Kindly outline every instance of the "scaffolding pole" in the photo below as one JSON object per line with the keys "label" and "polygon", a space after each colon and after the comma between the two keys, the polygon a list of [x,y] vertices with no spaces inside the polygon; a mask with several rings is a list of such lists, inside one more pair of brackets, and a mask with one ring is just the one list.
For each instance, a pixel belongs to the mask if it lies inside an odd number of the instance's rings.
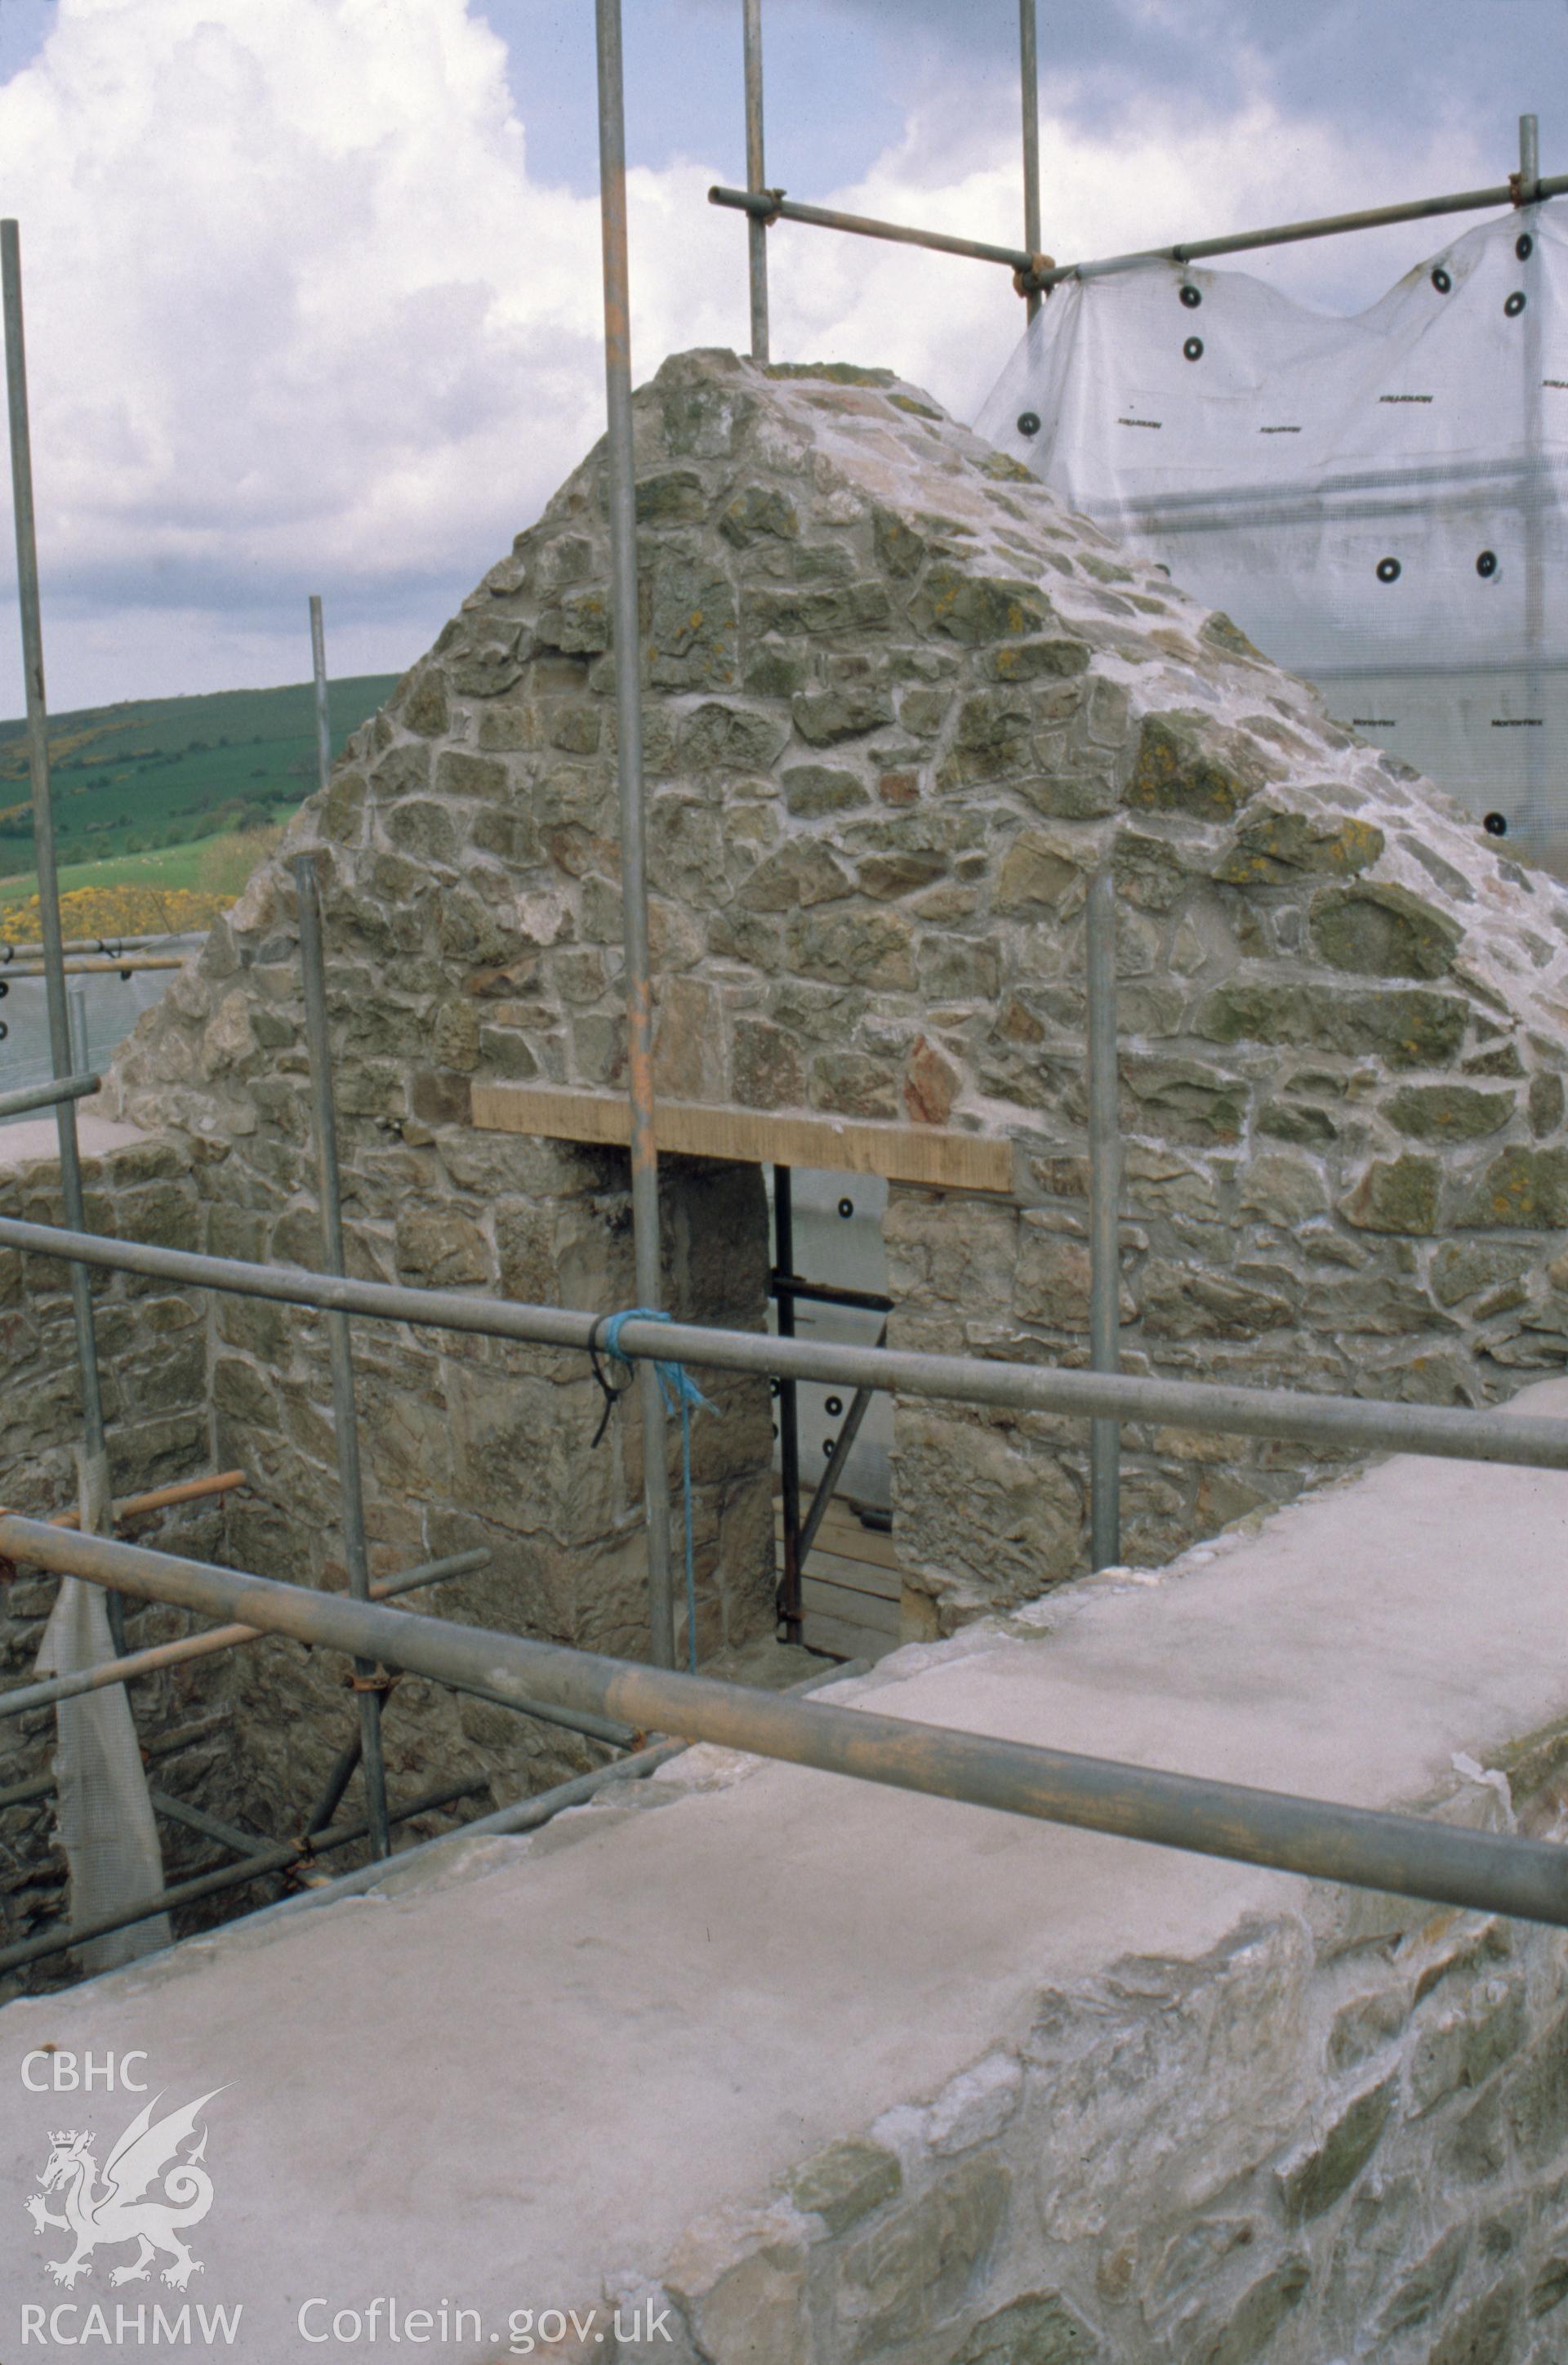
{"label": "scaffolding pole", "polygon": [[[744,58],[747,191],[759,194],[766,191],[761,0],[744,0]],[[770,360],[767,236],[767,221],[755,214],[748,219],[748,240],[751,359],[765,365]]]}
{"label": "scaffolding pole", "polygon": [[[175,1483],[123,1499],[113,1505],[112,1519],[114,1523],[226,1494],[248,1484],[245,1471],[237,1469]],[[67,1528],[79,1525],[80,1512],[73,1509],[52,1516],[50,1523]]]}
{"label": "scaffolding pole", "polygon": [[329,786],[331,764],[331,734],[322,604],[319,595],[310,595],[308,600],[309,625],[312,649],[319,785],[323,790]]}
{"label": "scaffolding pole", "polygon": [[[151,934],[102,936],[65,938],[61,948],[67,957],[81,954],[97,954],[110,958],[118,954],[168,944],[181,932],[165,930]],[[0,975],[4,975],[12,962],[39,959],[46,949],[40,939],[13,943],[0,939]]]}
{"label": "scaffolding pole", "polygon": [[[627,1319],[618,1336],[618,1351],[637,1361],[673,1359],[701,1367],[969,1403],[1092,1420],[1100,1418],[1330,1446],[1348,1453],[1403,1452],[1521,1467],[1568,1470],[1568,1420],[1204,1382],[1178,1381],[915,1351],[858,1347],[689,1324]],[[0,1217],[0,1246],[310,1308],[587,1351],[603,1315],[439,1290],[416,1289],[286,1266],[261,1265]]]}
{"label": "scaffolding pole", "polygon": [[709,201],[719,207],[740,210],[767,222],[782,219],[994,263],[1013,271],[1016,291],[1027,297],[1072,279],[1085,280],[1110,275],[1160,262],[1181,263],[1444,216],[1538,202],[1568,194],[1568,175],[1536,180],[1528,200],[1518,194],[1520,184],[1517,178],[1503,185],[1205,240],[1182,242],[1059,266],[1038,253],[795,202],[777,191],[756,192],[719,185],[709,188]]}
{"label": "scaffolding pole", "polygon": [[[1037,255],[1041,242],[1037,44],[1037,0],[1020,0],[1020,70],[1025,224],[1025,244],[1031,256]],[[1026,296],[1026,319],[1032,322],[1041,310],[1043,298],[1037,286],[1031,286]]]}
{"label": "scaffolding pole", "polygon": [[1568,194],[1568,175],[1537,181],[1528,201],[1520,196],[1518,178],[1499,185],[1272,227],[1218,238],[1189,241],[1052,268],[1042,275],[1042,284],[1047,290],[1068,279],[1086,280],[1117,274],[1156,262],[1185,263],[1450,215],[1515,206]]}
{"label": "scaffolding pole", "polygon": [[[0,1692],[0,1721],[24,1714],[67,1698],[140,1679],[144,1676],[263,1639],[260,1629],[232,1624],[160,1644],[74,1672]],[[432,1562],[370,1586],[369,1598],[381,1601],[431,1585],[489,1564],[489,1550],[481,1548],[441,1561]]]}
{"label": "scaffolding pole", "polygon": [[378,1660],[438,1682],[476,1682],[661,1733],[1029,1818],[1461,1908],[1568,1927],[1568,1855],[1556,1844],[1114,1761],[745,1687],[314,1591],[0,1514],[0,1552],[140,1597],[231,1619],[359,1658]]}
{"label": "scaffolding pole", "polygon": [[[618,1335],[618,1351],[635,1361],[678,1360],[700,1367],[908,1395],[1091,1420],[1101,1418],[1324,1445],[1350,1453],[1396,1452],[1529,1468],[1568,1470],[1568,1420],[1204,1382],[1177,1381],[926,1351],[858,1347],[695,1325],[628,1318]],[[588,1352],[603,1315],[440,1290],[416,1289],[286,1266],[262,1265],[0,1217],[0,1246],[304,1307]]]}
{"label": "scaffolding pole", "polygon": [[[1086,913],[1091,1223],[1091,1362],[1094,1373],[1115,1373],[1119,1366],[1120,1242],[1119,1235],[1120,1154],[1117,1061],[1114,880],[1109,866],[1098,873],[1091,887]],[[1120,1428],[1114,1420],[1097,1418],[1091,1422],[1091,1567],[1113,1566],[1120,1558]]]}
{"label": "scaffolding pole", "polygon": [[[242,1860],[190,1879],[63,1933],[46,1932],[0,1950],[0,1975],[56,1953],[68,1952],[91,1940],[266,1877],[296,1870],[319,1854],[363,1841],[368,1827],[363,1824],[307,1833],[300,1841],[247,1852]],[[391,1813],[390,1821],[396,1826],[425,1813],[441,1810],[488,1786],[488,1776],[473,1775],[442,1786],[407,1802]],[[194,1815],[182,1807],[178,1820],[190,1822]],[[223,1844],[232,1846],[241,1835],[233,1833]],[[168,1813],[173,1802],[165,1802],[162,1810]]]}
{"label": "scaffolding pole", "polygon": [[709,202],[718,207],[744,211],[766,225],[778,219],[838,230],[879,241],[912,245],[934,252],[997,263],[1014,271],[1022,279],[1033,277],[1036,257],[1025,251],[790,201],[778,189],[757,192],[715,185],[708,191]]}
{"label": "scaffolding pole", "polygon": [[[9,434],[29,770],[51,1067],[57,1082],[73,1077],[50,781],[18,225],[15,219],[0,220],[0,303],[4,316]],[[90,1459],[105,1453],[105,1430],[89,1273],[84,1265],[72,1264],[70,1281],[83,1407],[84,1445]],[[84,1215],[74,1099],[62,1097],[55,1103],[62,1202],[68,1227],[83,1229]]]}
{"label": "scaffolding pole", "polygon": [[54,1106],[64,1101],[80,1099],[96,1093],[101,1088],[101,1078],[94,1073],[68,1076],[29,1087],[23,1087],[0,1094],[0,1119],[42,1107]]}
{"label": "scaffolding pole", "polygon": [[[586,1804],[612,1784],[645,1778],[690,1746],[683,1740],[662,1740],[621,1759],[464,1823],[464,1838],[521,1835],[538,1829],[567,1808]],[[276,1917],[292,1914],[373,1889],[383,1876],[375,1866],[367,1865],[284,1900],[268,1911]],[[787,1689],[790,1695],[801,1696],[868,1672],[872,1663],[863,1659],[820,1667]],[[420,1842],[397,1857],[399,1873],[409,1860],[442,1846],[442,1837]]]}
{"label": "scaffolding pole", "polygon": [[[93,956],[65,956],[61,975],[115,975],[123,979],[142,971],[174,970],[185,966],[183,955]],[[0,990],[11,982],[50,976],[47,959],[28,959],[8,964],[0,970]]]}
{"label": "scaffolding pole", "polygon": [[[803,1616],[803,1583],[801,1545],[798,1384],[792,1376],[781,1375],[777,1380],[782,1511],[782,1565],[776,1606],[785,1642],[797,1643],[801,1641]],[[790,1167],[775,1165],[773,1196],[775,1267],[778,1272],[793,1277],[792,1174]],[[775,1288],[778,1337],[791,1340],[795,1335],[795,1290]]]}
{"label": "scaffolding pole", "polygon": [[[611,548],[614,660],[631,1138],[630,1149],[636,1293],[642,1309],[661,1306],[660,1220],[652,1048],[653,1026],[648,927],[639,619],[636,560],[621,0],[596,0],[607,415],[606,494]],[[675,1638],[665,1415],[655,1372],[648,1368],[639,1374],[652,1656],[657,1665],[674,1666]]]}
{"label": "scaffolding pole", "polygon": [[[307,853],[294,859],[323,1250],[328,1266],[338,1276],[346,1272],[319,897],[314,858]],[[328,1319],[334,1429],[338,1456],[345,1561],[351,1595],[359,1602],[370,1599],[370,1585],[350,1326],[346,1312],[331,1312]],[[354,1682],[359,1709],[362,1757],[373,1852],[379,1858],[391,1853],[380,1725],[383,1688],[373,1661],[356,1662]]]}

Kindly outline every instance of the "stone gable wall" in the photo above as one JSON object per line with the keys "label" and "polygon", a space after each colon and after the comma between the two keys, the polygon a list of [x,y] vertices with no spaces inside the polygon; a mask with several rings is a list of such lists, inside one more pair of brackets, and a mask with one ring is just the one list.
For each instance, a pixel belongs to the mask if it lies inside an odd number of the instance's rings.
{"label": "stone gable wall", "polygon": [[[1568,901],[1555,881],[1520,870],[1439,793],[1327,719],[1319,699],[919,395],[875,371],[774,369],[699,353],[672,361],[635,401],[658,1088],[665,1094],[982,1131],[1014,1145],[1011,1198],[892,1189],[886,1223],[897,1344],[1081,1362],[1088,1330],[1082,907],[1090,877],[1109,861],[1118,885],[1126,1368],[1449,1403],[1491,1401],[1568,1352]],[[623,1157],[473,1130],[476,1080],[624,1087],[613,683],[601,452],[593,454],[415,667],[117,1062],[105,1105],[148,1129],[185,1238],[240,1257],[319,1260],[290,856],[308,847],[320,866],[351,1266],[364,1274],[610,1310],[634,1295]],[[483,1542],[493,1564],[439,1597],[444,1613],[633,1654],[645,1638],[638,1424],[622,1408],[593,1449],[601,1403],[582,1357],[356,1324],[361,1415],[375,1571]],[[908,1632],[932,1634],[1056,1583],[1084,1562],[1086,1437],[1073,1425],[916,1401],[896,1407],[895,1472]],[[247,1465],[255,1486],[225,1512],[220,1550],[236,1564],[316,1584],[342,1582],[325,1337],[309,1317],[224,1298],[191,1343],[153,1359],[218,1461]],[[770,1630],[774,1582],[767,1389],[715,1375],[694,1431],[700,1642],[705,1654]],[[1126,1435],[1126,1552],[1152,1562],[1330,1468],[1326,1452],[1130,1429]],[[761,1327],[768,1256],[761,1179],[754,1169],[665,1161],[666,1303],[699,1318]],[[344,1703],[332,1674],[267,1645],[234,1660],[231,1701],[263,1827],[313,1796],[343,1734]],[[514,1791],[586,1762],[563,1734],[406,1683],[387,1731],[396,1786],[473,1766]],[[109,1335],[105,1366],[150,1407],[138,1338]],[[110,1222],[151,1238],[140,1182],[117,1176]],[[71,1425],[63,1397],[57,1431],[17,1431],[17,1454],[63,1453]],[[116,1285],[144,1325],[158,1295]]]}
{"label": "stone gable wall", "polygon": [[[1036,481],[881,372],[777,368],[700,353],[670,362],[635,402],[658,1089],[679,1097],[975,1128],[1014,1144],[1013,1201],[894,1190],[888,1217],[897,1344],[1077,1360],[1088,1327],[1082,908],[1089,877],[1109,861],[1119,887],[1126,1367],[1445,1403],[1486,1402],[1568,1350],[1568,1143],[1562,1135],[1568,913],[1562,888],[1508,861],[1448,799],[1328,719],[1319,700],[1144,562],[1125,557]],[[595,453],[466,603],[290,832],[323,861],[355,1250],[365,1270],[610,1306],[625,1298],[621,1162],[467,1130],[470,1082],[504,1078],[618,1090],[624,1082],[612,682],[601,454]],[[290,884],[280,857],[118,1063],[125,1110],[229,1150],[207,1170],[214,1244],[277,1256],[311,1250]],[[896,1415],[897,1518],[912,1631],[937,1631],[1081,1564],[1087,1440],[1069,1426],[903,1403]],[[478,1352],[402,1342],[376,1379],[370,1429],[386,1542],[469,1530],[497,1400],[466,1377]],[[621,1423],[616,1477],[579,1456],[591,1385],[571,1363],[516,1369],[539,1399],[525,1426],[544,1484],[551,1531],[585,1606],[580,1636],[633,1638],[634,1443]],[[1128,1431],[1126,1549],[1144,1561],[1295,1488],[1329,1463],[1323,1451]],[[329,1511],[319,1374],[279,1377],[275,1318],[227,1312],[217,1382],[224,1420],[275,1440],[276,1549],[315,1566],[293,1506]],[[704,1564],[714,1634],[767,1614],[765,1573],[724,1547]],[[707,1435],[711,1471],[749,1469],[746,1552],[760,1537],[761,1411]],[[756,1195],[747,1196],[745,1272],[707,1303],[758,1319]]]}

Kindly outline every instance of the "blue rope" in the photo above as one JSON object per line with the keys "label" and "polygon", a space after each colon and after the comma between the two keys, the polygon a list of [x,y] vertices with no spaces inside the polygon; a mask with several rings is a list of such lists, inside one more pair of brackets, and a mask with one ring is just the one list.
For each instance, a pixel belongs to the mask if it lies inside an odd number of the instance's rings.
{"label": "blue rope", "polygon": [[[718,1409],[703,1395],[679,1361],[655,1359],[654,1365],[666,1414],[678,1413],[681,1426],[682,1476],[685,1536],[685,1569],[688,1617],[688,1653],[690,1671],[695,1675],[698,1665],[690,1447],[690,1422],[693,1410]],[[626,1322],[642,1320],[670,1323],[671,1314],[653,1308],[631,1307],[605,1318],[602,1328],[602,1341],[607,1353],[632,1371],[633,1360],[620,1346],[621,1332]]]}

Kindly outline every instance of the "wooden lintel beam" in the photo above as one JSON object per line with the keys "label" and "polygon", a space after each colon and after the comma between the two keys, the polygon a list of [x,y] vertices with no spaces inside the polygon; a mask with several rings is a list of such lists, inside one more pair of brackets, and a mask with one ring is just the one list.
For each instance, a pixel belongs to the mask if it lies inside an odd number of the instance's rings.
{"label": "wooden lintel beam", "polygon": [[[1010,1195],[1014,1188],[1012,1147],[1008,1140],[948,1128],[750,1110],[733,1104],[709,1105],[664,1099],[655,1105],[655,1134],[661,1152],[744,1162],[880,1175],[891,1181]],[[623,1095],[562,1087],[476,1083],[472,1088],[472,1122],[476,1129],[607,1146],[627,1146],[629,1139],[629,1104]]]}

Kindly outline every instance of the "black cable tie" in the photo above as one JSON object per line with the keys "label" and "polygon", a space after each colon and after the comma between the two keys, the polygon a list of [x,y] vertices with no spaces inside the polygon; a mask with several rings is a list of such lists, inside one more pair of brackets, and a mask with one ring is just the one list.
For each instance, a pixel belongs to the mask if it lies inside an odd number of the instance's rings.
{"label": "black cable tie", "polygon": [[635,1384],[635,1373],[629,1370],[625,1384],[619,1388],[611,1385],[600,1362],[598,1351],[600,1326],[611,1317],[602,1314],[596,1317],[590,1330],[587,1349],[593,1376],[604,1399],[600,1420],[591,1441],[590,1450],[598,1447],[603,1440],[615,1405]]}

